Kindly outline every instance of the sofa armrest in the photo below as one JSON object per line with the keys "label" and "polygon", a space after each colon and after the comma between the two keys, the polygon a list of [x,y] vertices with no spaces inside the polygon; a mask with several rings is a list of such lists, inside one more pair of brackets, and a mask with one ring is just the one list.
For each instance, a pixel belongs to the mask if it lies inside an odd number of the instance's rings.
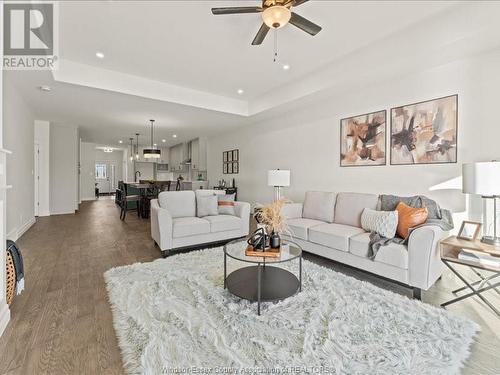
{"label": "sofa armrest", "polygon": [[173,222],[172,217],[170,213],[167,209],[160,207],[157,199],[153,199],[151,202],[151,210],[150,214],[151,226],[151,235],[162,251],[172,249],[173,245],[172,239],[173,227]]}
{"label": "sofa armrest", "polygon": [[242,236],[245,236],[249,234],[250,214],[250,204],[246,202],[236,201],[235,204],[235,211],[237,216],[242,219]]}
{"label": "sofa armrest", "polygon": [[411,231],[408,243],[408,254],[409,282],[410,286],[416,287],[425,290],[429,289],[441,275],[444,267],[440,256],[439,241],[448,235],[449,233],[434,225],[420,227]]}
{"label": "sofa armrest", "polygon": [[284,215],[285,219],[301,218],[302,217],[303,205],[302,203],[286,203],[282,208],[281,212],[283,216]]}

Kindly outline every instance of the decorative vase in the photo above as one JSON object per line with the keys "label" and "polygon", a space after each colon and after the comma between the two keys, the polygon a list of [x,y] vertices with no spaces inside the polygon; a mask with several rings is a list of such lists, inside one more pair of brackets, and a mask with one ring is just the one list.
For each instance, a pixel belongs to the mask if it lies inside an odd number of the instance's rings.
{"label": "decorative vase", "polygon": [[281,240],[279,234],[273,231],[270,237],[270,247],[274,249],[280,248],[281,242]]}

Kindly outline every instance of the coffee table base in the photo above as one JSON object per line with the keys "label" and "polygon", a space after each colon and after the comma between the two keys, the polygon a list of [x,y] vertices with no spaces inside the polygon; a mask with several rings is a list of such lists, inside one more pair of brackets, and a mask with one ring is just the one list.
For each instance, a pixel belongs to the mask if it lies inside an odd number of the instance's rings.
{"label": "coffee table base", "polygon": [[260,316],[260,302],[278,301],[296,294],[300,289],[300,281],[295,275],[288,271],[283,269],[266,265],[258,265],[242,268],[237,270],[228,275],[225,281],[225,285],[231,293],[241,298],[258,303],[258,313]]}

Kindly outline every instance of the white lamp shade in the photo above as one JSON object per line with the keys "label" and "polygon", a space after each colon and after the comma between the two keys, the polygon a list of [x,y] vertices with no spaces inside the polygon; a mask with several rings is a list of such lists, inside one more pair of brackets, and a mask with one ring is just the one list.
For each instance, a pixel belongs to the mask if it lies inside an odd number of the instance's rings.
{"label": "white lamp shade", "polygon": [[268,173],[268,186],[273,186],[286,187],[290,186],[290,170],[281,170],[277,169],[279,170],[269,170]]}
{"label": "white lamp shade", "polygon": [[462,173],[463,177],[462,188],[463,193],[482,195],[483,196],[493,196],[500,195],[500,162],[480,162],[476,163],[471,163],[463,164]]}

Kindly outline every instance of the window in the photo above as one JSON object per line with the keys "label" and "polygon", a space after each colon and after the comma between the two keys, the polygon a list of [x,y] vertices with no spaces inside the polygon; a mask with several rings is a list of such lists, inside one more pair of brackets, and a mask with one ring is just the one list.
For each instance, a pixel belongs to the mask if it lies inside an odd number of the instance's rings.
{"label": "window", "polygon": [[106,179],[107,177],[107,166],[106,164],[96,163],[95,168],[95,173],[96,179]]}

